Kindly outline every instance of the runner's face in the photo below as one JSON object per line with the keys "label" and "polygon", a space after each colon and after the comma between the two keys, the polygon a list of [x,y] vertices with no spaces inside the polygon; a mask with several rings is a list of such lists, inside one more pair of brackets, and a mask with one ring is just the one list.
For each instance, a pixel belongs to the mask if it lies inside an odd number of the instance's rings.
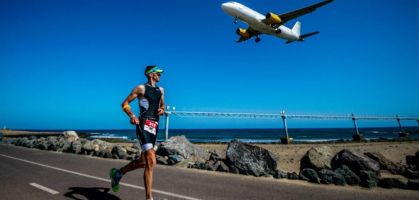
{"label": "runner's face", "polygon": [[161,81],[160,80],[161,73],[153,73],[153,79],[157,82]]}

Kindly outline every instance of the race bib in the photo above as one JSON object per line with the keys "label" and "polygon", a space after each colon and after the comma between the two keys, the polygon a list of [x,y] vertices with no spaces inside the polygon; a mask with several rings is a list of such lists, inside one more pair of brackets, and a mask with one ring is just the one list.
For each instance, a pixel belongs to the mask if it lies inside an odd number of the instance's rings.
{"label": "race bib", "polygon": [[145,122],[144,126],[144,130],[145,130],[150,133],[154,135],[156,135],[156,131],[158,126],[158,122],[147,119]]}

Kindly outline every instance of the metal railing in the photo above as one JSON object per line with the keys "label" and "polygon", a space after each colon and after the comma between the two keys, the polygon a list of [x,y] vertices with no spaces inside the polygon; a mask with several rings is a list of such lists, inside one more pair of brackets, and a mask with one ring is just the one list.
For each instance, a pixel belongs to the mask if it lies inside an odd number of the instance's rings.
{"label": "metal railing", "polygon": [[400,132],[403,132],[403,128],[400,121],[415,121],[419,124],[419,117],[400,117],[396,114],[394,117],[386,116],[357,116],[356,117],[354,113],[347,115],[307,115],[287,114],[283,111],[277,114],[257,113],[238,113],[216,112],[204,112],[182,111],[175,111],[175,109],[169,110],[169,105],[165,114],[166,118],[165,136],[166,140],[168,139],[169,123],[170,115],[181,117],[203,117],[226,118],[253,118],[276,119],[282,119],[286,139],[290,138],[289,137],[288,132],[287,119],[295,119],[318,120],[352,120],[354,125],[355,133],[358,135],[360,135],[357,123],[357,120],[393,120],[397,122]]}

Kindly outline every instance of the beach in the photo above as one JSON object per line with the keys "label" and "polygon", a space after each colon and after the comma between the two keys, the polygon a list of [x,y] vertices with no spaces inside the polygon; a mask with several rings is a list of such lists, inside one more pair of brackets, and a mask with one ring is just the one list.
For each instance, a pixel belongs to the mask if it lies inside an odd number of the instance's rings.
{"label": "beach", "polygon": [[[405,165],[406,163],[406,155],[414,155],[419,149],[419,141],[396,141],[394,142],[355,142],[333,143],[324,143],[302,144],[290,144],[286,145],[278,144],[254,144],[270,151],[278,157],[278,168],[285,171],[298,173],[300,170],[300,160],[310,148],[318,146],[327,146],[331,148],[333,152],[333,155],[344,149],[348,149],[357,153],[363,154],[365,152],[379,152],[391,161]],[[195,144],[198,146],[208,151],[214,151],[223,158],[225,154],[228,144]]]}

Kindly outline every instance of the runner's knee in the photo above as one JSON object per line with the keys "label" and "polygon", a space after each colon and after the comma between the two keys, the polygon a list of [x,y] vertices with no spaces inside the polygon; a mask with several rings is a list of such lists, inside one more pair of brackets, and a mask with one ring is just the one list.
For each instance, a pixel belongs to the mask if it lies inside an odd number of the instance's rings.
{"label": "runner's knee", "polygon": [[145,155],[146,161],[146,165],[148,168],[152,168],[156,166],[156,164],[155,153],[153,149],[150,149],[152,150],[148,150],[146,153],[146,157]]}

